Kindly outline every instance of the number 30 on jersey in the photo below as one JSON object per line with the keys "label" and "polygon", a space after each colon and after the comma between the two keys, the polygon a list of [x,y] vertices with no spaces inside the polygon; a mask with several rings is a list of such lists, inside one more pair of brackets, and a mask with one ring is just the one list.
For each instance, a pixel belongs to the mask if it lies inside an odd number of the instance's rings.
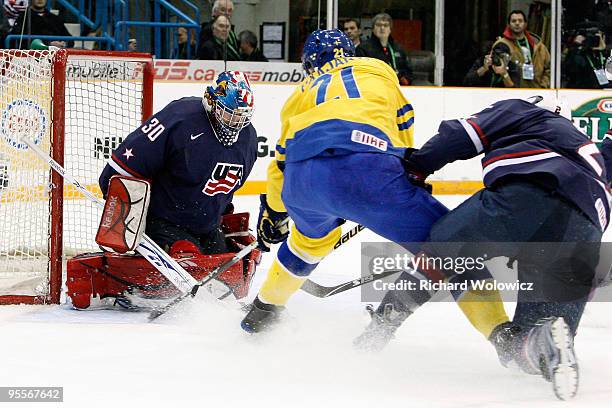
{"label": "number 30 on jersey", "polygon": [[148,123],[141,127],[141,131],[152,141],[155,141],[157,137],[161,135],[165,129],[165,126],[161,124],[157,118],[151,118]]}

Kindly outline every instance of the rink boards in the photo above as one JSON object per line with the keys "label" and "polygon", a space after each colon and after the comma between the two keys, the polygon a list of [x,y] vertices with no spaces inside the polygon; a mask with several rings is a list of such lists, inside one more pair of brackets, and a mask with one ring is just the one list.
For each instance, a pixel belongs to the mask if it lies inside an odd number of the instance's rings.
{"label": "rink boards", "polygon": [[[506,89],[423,87],[402,87],[403,92],[414,108],[415,114],[414,134],[415,146],[419,147],[435,134],[441,121],[455,118],[466,117],[479,111],[499,99],[516,98],[523,98],[535,95],[556,95],[572,109],[574,124],[595,142],[600,142],[610,126],[610,117],[612,113],[612,94],[605,91],[575,90]],[[267,166],[273,158],[273,154],[277,140],[280,134],[280,112],[284,103],[296,87],[292,84],[256,84],[252,84],[255,96],[255,111],[252,122],[259,136],[258,159],[248,181],[239,193],[244,194],[258,194],[264,190]],[[431,176],[436,194],[470,194],[480,189],[482,178],[480,160],[475,159],[468,161],[453,163]],[[173,100],[185,96],[202,95],[206,84],[186,81],[157,81],[154,88],[154,112],[160,109]]]}

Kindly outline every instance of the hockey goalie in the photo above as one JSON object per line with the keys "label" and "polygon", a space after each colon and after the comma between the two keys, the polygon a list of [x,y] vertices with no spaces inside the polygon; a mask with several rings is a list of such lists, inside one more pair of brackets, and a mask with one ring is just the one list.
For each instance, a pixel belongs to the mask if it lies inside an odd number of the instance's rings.
{"label": "hockey goalie", "polygon": [[[203,97],[188,97],[173,101],[128,135],[113,152],[99,179],[99,184],[106,201],[96,240],[106,252],[76,256],[68,262],[67,291],[74,307],[81,309],[93,308],[93,300],[138,310],[137,302],[155,309],[155,300],[167,301],[178,294],[178,290],[144,258],[130,253],[139,245],[144,232],[197,280],[201,280],[212,270],[232,258],[237,252],[256,240],[248,231],[249,213],[233,214],[232,200],[234,192],[244,185],[257,158],[257,133],[250,122],[253,111],[253,96],[246,75],[238,71],[221,72],[213,85],[206,88]],[[234,297],[238,299],[245,297],[261,253],[255,249],[204,287],[220,298]]]}
{"label": "hockey goalie", "polygon": [[[147,181],[121,176],[113,176],[109,185],[107,199],[96,238],[97,243],[108,251],[84,254],[75,257],[67,261],[67,294],[74,308],[82,310],[88,309],[115,308],[136,311],[154,308],[179,294],[178,290],[144,258],[132,252],[139,242],[144,231],[150,186]],[[228,252],[217,254],[202,254],[199,248],[189,240],[177,240],[167,251],[188,272],[197,280],[205,278],[211,270],[232,258],[233,254],[256,239],[248,231],[249,213],[237,213],[222,215],[221,229]],[[205,288],[218,299],[232,298],[238,300],[244,298],[248,293],[251,280],[261,257],[261,252],[256,249],[211,281]]]}

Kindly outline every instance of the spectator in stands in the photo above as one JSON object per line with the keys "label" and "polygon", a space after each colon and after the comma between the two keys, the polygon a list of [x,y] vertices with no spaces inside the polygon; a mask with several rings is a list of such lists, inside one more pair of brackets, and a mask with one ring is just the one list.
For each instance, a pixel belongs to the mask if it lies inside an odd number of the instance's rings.
{"label": "spectator in stands", "polygon": [[193,29],[188,30],[184,27],[179,27],[177,31],[178,35],[177,42],[177,46],[172,58],[179,59],[192,59],[196,57],[196,42],[195,33]]}
{"label": "spectator in stands", "polygon": [[343,24],[344,32],[351,40],[357,48],[361,43],[361,30],[359,21],[355,19],[350,18],[350,19],[345,20]]}
{"label": "spectator in stands", "polygon": [[130,52],[137,52],[138,50],[138,43],[136,38],[130,38],[128,41],[128,46],[127,51]]}
{"label": "spectator in stands", "polygon": [[[103,35],[103,31],[101,25],[91,28],[85,25],[81,31],[81,36],[94,37],[100,37]],[[101,50],[99,49],[105,48],[99,45],[102,43],[95,41],[85,41],[84,49]]]}
{"label": "spectator in stands", "polygon": [[19,15],[25,12],[28,6],[28,0],[3,0],[3,15],[5,16],[9,31],[15,23],[15,22]]}
{"label": "spectator in stands", "polygon": [[394,69],[398,76],[400,85],[409,85],[412,79],[412,72],[407,59],[405,51],[400,47],[399,43],[396,43],[391,36],[392,24],[392,19],[390,15],[385,13],[375,15],[372,21],[372,36],[367,40],[360,43],[356,50],[356,55],[362,57],[367,57],[376,58],[384,61]]}
{"label": "spectator in stands", "polygon": [[240,32],[238,36],[240,51],[241,59],[245,61],[260,61],[267,62],[268,60],[259,49],[257,46],[258,44],[256,35],[251,31],[245,30]]}
{"label": "spectator in stands", "polygon": [[601,0],[596,2],[595,7],[595,19],[598,23],[604,34],[609,38],[612,34],[612,0],[607,0],[601,1]]}
{"label": "spectator in stands", "polygon": [[538,36],[526,30],[527,20],[523,11],[519,10],[512,10],[508,17],[508,24],[502,36],[497,41],[494,46],[501,43],[505,44],[510,50],[510,61],[514,62],[518,67],[520,75],[517,87],[528,88],[550,88],[550,54],[547,48]]}
{"label": "spectator in stands", "polygon": [[493,41],[487,41],[483,43],[482,52],[484,56],[478,57],[464,78],[464,85],[476,87],[502,87],[509,88],[514,87],[518,80],[518,72],[515,68],[515,64],[510,59],[510,50],[504,43],[497,44],[495,48],[491,48]]}
{"label": "spectator in stands", "polygon": [[[234,8],[233,0],[215,0],[213,4],[211,21],[204,23],[201,27],[199,43],[200,49],[209,40],[213,40],[213,24],[217,17],[221,15],[225,15],[230,22],[231,20]],[[230,26],[227,38],[227,46],[232,49],[228,54],[233,54],[235,50],[236,55],[239,55],[239,48],[237,38],[233,28]],[[198,50],[199,55],[202,50]]]}
{"label": "spectator in stands", "polygon": [[219,15],[214,19],[212,26],[213,37],[200,46],[198,53],[198,59],[207,60],[222,60],[235,61],[240,60],[240,55],[238,51],[230,45],[228,40],[231,29],[231,24],[229,19],[224,15]]}
{"label": "spectator in stands", "polygon": [[563,65],[563,71],[566,81],[565,87],[583,89],[599,89],[612,87],[612,85],[607,78],[605,68],[607,56],[605,52],[606,48],[605,35],[600,27],[586,27],[577,30],[578,34],[574,38]]}
{"label": "spectator in stands", "polygon": [[[24,34],[58,36],[71,36],[64,23],[63,19],[51,13],[47,8],[47,0],[32,0],[29,13],[20,14],[15,23],[10,33],[18,35],[21,34],[21,28],[24,23],[25,15],[30,21],[26,20]],[[46,41],[45,39],[44,43],[61,48],[70,47],[74,45],[73,41],[58,40]],[[29,48],[30,40],[22,42],[22,48]]]}
{"label": "spectator in stands", "polygon": [[4,41],[7,34],[10,29],[9,24],[6,17],[4,13],[0,13],[0,48],[4,48]]}

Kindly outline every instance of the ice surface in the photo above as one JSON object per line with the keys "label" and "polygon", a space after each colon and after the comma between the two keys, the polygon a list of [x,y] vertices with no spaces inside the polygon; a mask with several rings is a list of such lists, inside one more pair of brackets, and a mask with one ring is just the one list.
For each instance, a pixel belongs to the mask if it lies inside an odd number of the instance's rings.
{"label": "ice surface", "polygon": [[[493,349],[469,324],[453,303],[429,303],[406,322],[388,348],[379,354],[363,355],[351,349],[351,342],[368,321],[357,289],[326,299],[317,299],[302,292],[295,295],[288,305],[291,316],[278,331],[259,337],[248,336],[238,328],[242,312],[197,298],[152,324],[146,323],[146,314],[109,311],[77,312],[65,306],[0,306],[0,386],[64,386],[64,407],[107,407],[112,406],[157,407],[393,407],[558,407],[560,403],[554,396],[549,384],[539,377],[525,375],[500,367]],[[612,400],[611,305],[605,303],[589,304],[576,339],[576,349],[581,367],[581,383],[578,396],[570,403],[572,407],[609,407]],[[329,256],[314,273],[313,279],[322,284],[337,284],[359,275],[359,240],[378,240],[372,233],[365,231]],[[237,210],[250,210],[255,218],[257,197],[237,197]],[[253,297],[274,256],[267,254],[253,284]],[[463,197],[441,197],[447,205],[455,206]],[[510,313],[514,305],[507,304]]]}

